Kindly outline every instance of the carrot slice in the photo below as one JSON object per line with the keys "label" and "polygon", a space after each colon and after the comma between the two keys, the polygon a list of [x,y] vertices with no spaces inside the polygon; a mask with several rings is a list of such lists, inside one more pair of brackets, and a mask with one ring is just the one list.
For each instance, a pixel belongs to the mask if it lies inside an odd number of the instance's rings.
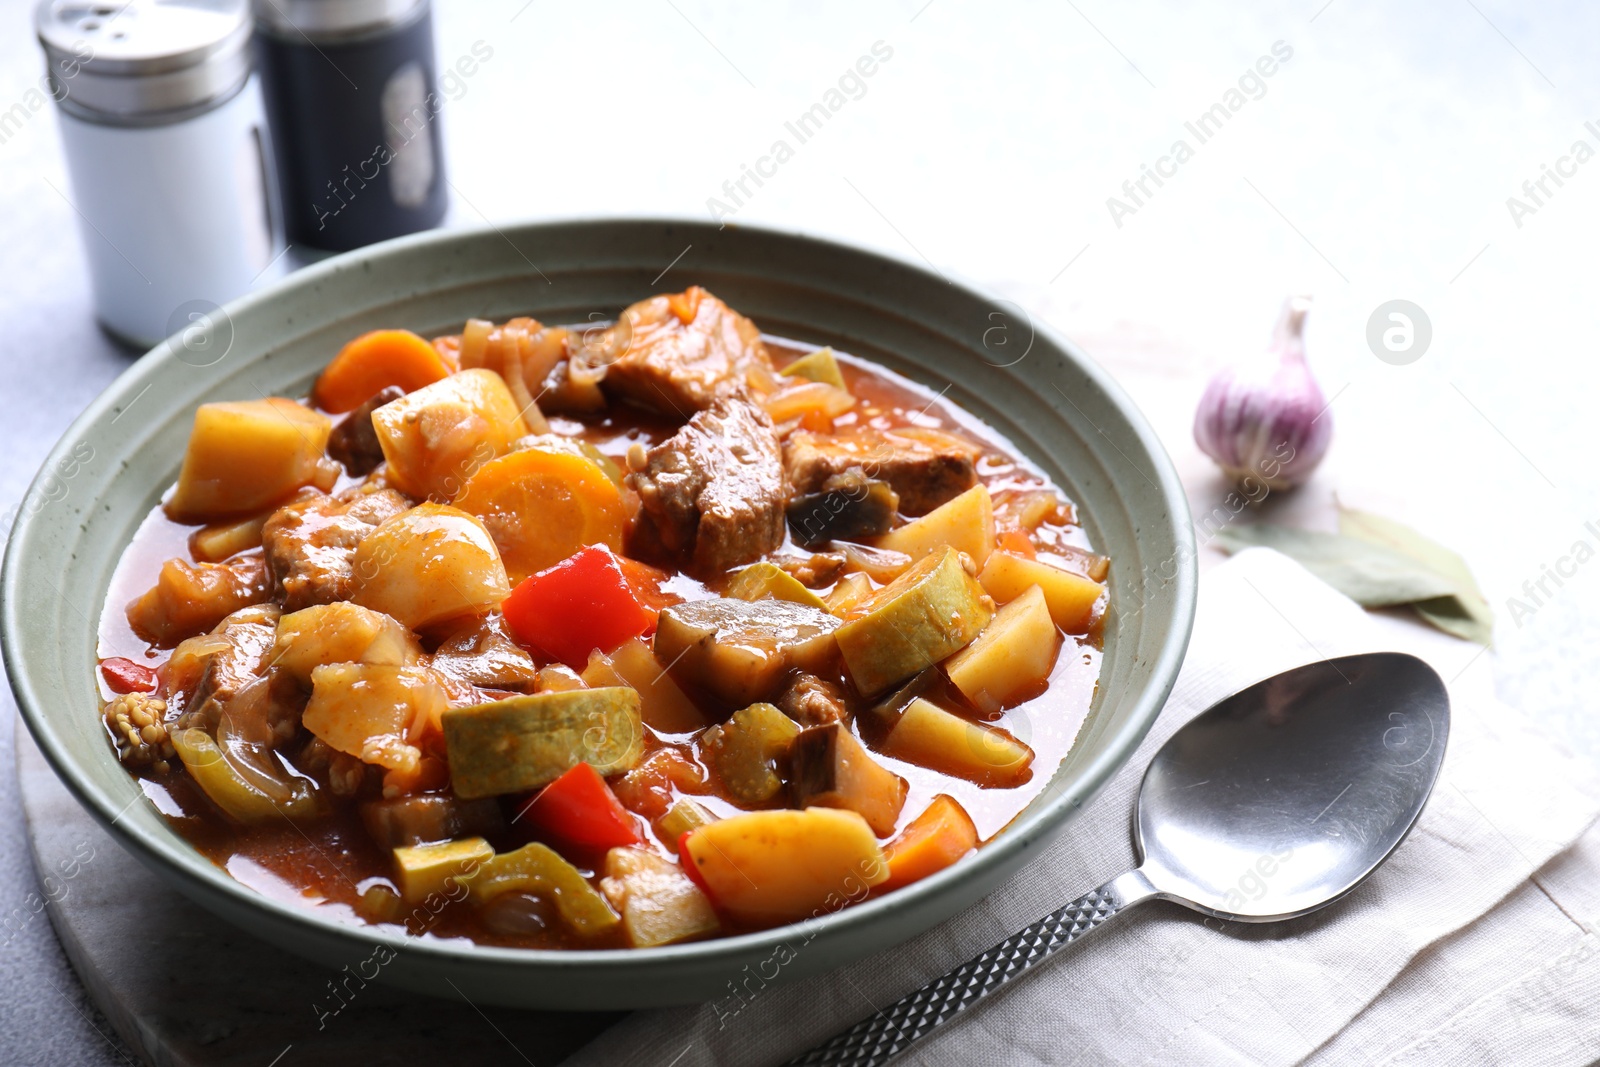
{"label": "carrot slice", "polygon": [[977,829],[960,804],[948,795],[939,794],[929,805],[884,851],[890,874],[880,889],[893,890],[921,879],[955,863],[978,845]]}
{"label": "carrot slice", "polygon": [[322,372],[313,391],[313,400],[322,410],[337,414],[353,410],[383,388],[393,385],[410,392],[448,377],[450,368],[433,344],[414,333],[404,330],[380,330],[367,333],[347,343]]}
{"label": "carrot slice", "polygon": [[518,450],[484,464],[470,478],[453,505],[480,518],[493,537],[512,585],[569,557],[583,547],[600,543],[620,554],[627,515],[618,488],[597,464],[585,457],[533,449]]}
{"label": "carrot slice", "polygon": [[997,538],[997,547],[1031,559],[1037,557],[1037,550],[1032,537],[1026,530],[1018,529],[1001,530]]}
{"label": "carrot slice", "polygon": [[668,307],[682,324],[686,325],[696,318],[701,299],[705,294],[705,290],[698,286],[692,286],[680,294],[669,294],[667,298]]}

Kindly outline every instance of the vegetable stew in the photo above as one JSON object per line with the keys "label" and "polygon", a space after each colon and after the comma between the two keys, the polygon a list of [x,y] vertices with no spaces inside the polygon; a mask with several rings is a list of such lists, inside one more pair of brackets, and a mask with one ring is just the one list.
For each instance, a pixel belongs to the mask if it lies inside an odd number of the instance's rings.
{"label": "vegetable stew", "polygon": [[789,923],[893,891],[963,861],[1039,795],[1070,748],[1094,694],[1109,561],[1089,546],[1070,501],[1005,439],[952,404],[869,360],[774,338],[697,286],[633,304],[615,322],[569,329],[519,317],[428,340],[402,329],[369,332],[335,353],[306,400],[272,398],[201,405],[174,488],[146,519],[119,563],[101,622],[99,671],[107,738],[150,800],[204,854],[258,891],[358,923],[386,924],[416,935],[540,949],[649,947]]}

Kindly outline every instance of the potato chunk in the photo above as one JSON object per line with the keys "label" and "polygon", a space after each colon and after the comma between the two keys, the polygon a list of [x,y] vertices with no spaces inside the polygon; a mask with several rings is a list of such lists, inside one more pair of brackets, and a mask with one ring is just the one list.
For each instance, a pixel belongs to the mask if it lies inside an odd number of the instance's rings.
{"label": "potato chunk", "polygon": [[269,591],[266,570],[260,558],[246,557],[232,562],[192,564],[182,559],[170,559],[161,566],[155,585],[128,605],[126,615],[131,628],[143,638],[160,646],[169,647],[184,639],[210,630],[230,614],[268,599]]}
{"label": "potato chunk", "polygon": [[177,522],[192,522],[259,512],[315,479],[331,429],[330,419],[298,403],[280,397],[259,400],[202,404],[197,410],[176,489],[166,505],[167,514]]}
{"label": "potato chunk", "polygon": [[638,693],[627,687],[538,692],[485,704],[445,710],[442,719],[452,783],[456,795],[467,799],[535,789],[548,784],[580,762],[587,762],[603,775],[635,767],[643,753],[643,729],[640,721]]}
{"label": "potato chunk", "polygon": [[999,730],[971,722],[918,697],[907,706],[885,741],[884,750],[888,755],[972,781],[984,787],[1009,788],[1029,781],[1034,754],[1028,746]]}
{"label": "potato chunk", "polygon": [[876,834],[886,837],[893,832],[908,791],[908,783],[876,762],[841,722],[805,729],[795,740],[790,751],[791,781],[796,804],[806,807],[830,807],[854,811],[863,816]]}
{"label": "potato chunk", "polygon": [[856,688],[865,696],[873,696],[949,656],[972,640],[989,622],[994,613],[993,602],[966,570],[959,552],[948,547],[939,554],[930,554],[889,584],[850,610],[851,618],[839,628],[835,637]]}
{"label": "potato chunk", "polygon": [[1102,585],[1086,577],[1039,560],[1031,559],[1006,551],[998,551],[992,555],[980,575],[980,580],[986,590],[1000,603],[1008,602],[1035,586],[1040,588],[1055,624],[1067,633],[1086,634],[1092,619],[1094,606],[1104,589]]}
{"label": "potato chunk", "polygon": [[313,668],[329,664],[352,663],[397,666],[418,662],[422,654],[420,646],[407,630],[390,616],[347,602],[311,606],[279,618],[271,662],[302,683],[310,683]]}
{"label": "potato chunk", "polygon": [[837,910],[860,899],[889,876],[878,841],[867,823],[857,812],[826,808],[810,808],[803,811],[779,810],[747,813],[723,819],[691,832],[684,841],[683,861],[693,865],[714,904],[726,915],[746,923],[768,926],[791,922]]}
{"label": "potato chunk", "polygon": [[622,683],[632,686],[639,694],[641,702],[641,717],[645,724],[660,733],[685,733],[700,729],[706,724],[706,718],[656,659],[650,647],[640,638],[634,637],[623,643],[606,659]]}
{"label": "potato chunk", "polygon": [[799,377],[833,386],[841,390],[847,389],[839,364],[831,347],[825,347],[813,351],[787,365],[781,373],[786,377]]}
{"label": "potato chunk", "polygon": [[621,913],[624,932],[633,947],[647,947],[674,943],[718,932],[720,924],[709,900],[677,864],[644,849],[619,846],[608,851],[601,890]]}
{"label": "potato chunk", "polygon": [[915,560],[948,547],[964,552],[982,567],[995,547],[996,535],[992,502],[986,487],[978,484],[922,516],[878,539],[877,547],[907,554]]}
{"label": "potato chunk", "polygon": [[814,607],[771,599],[749,602],[731,598],[717,598],[670,606],[661,612],[654,641],[654,654],[683,684],[701,687],[738,707],[765,699],[774,694],[782,675],[792,666],[815,671],[824,667],[834,654],[834,635],[840,620]]}
{"label": "potato chunk", "polygon": [[486,369],[468,369],[411,393],[374,410],[370,416],[387,464],[390,483],[415,498],[453,499],[479,467],[510,450],[513,441],[529,432],[511,394],[498,374]]}
{"label": "potato chunk", "polygon": [[358,604],[388,614],[415,631],[460,616],[484,614],[498,606],[510,592],[509,582],[492,538],[477,518],[450,506],[426,503],[386,520],[360,542],[352,561],[355,589],[351,599]]}
{"label": "potato chunk", "polygon": [[970,645],[950,658],[944,666],[951,681],[980,711],[994,713],[1042,690],[1054,664],[1060,639],[1041,588],[1037,584],[999,610],[990,624]]}

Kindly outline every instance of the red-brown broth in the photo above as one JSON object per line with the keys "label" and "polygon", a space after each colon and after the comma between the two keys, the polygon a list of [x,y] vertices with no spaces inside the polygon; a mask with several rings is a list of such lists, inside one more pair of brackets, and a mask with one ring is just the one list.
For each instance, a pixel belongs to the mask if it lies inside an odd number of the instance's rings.
{"label": "red-brown broth", "polygon": [[[353,803],[334,804],[332,814],[313,824],[240,827],[226,820],[181,770],[164,776],[139,772],[140,787],[180,834],[235,878],[270,897],[312,907],[341,921],[368,924],[359,904],[362,893],[373,885],[390,885],[392,857],[369,837]],[[1094,696],[1101,659],[1098,619],[1089,636],[1065,636],[1047,687],[1042,694],[985,719],[1027,743],[1036,753],[1031,779],[1013,788],[986,788],[876,752],[878,761],[910,783],[896,834],[942,792],[956,799],[972,818],[982,841],[989,841],[1045,790],[1075,741]],[[867,361],[837,353],[848,387],[861,404],[835,423],[839,430],[864,423],[880,429],[911,425],[957,433],[986,447],[978,475],[991,491],[1053,489],[1065,501],[1066,495],[992,429],[916,384]],[[132,631],[125,614],[126,605],[150,586],[162,562],[174,557],[190,559],[188,537],[199,527],[172,522],[158,505],[143,520],[114,571],[99,624],[99,657],[124,657],[155,669],[171,652],[151,647]],[[449,904],[436,914],[423,907],[409,913],[403,924],[414,935],[513,947],[622,947],[622,941],[577,940],[536,906],[520,933],[493,926],[474,908]],[[551,417],[552,430],[583,437],[620,464],[635,441],[648,447],[674,433],[676,425],[624,408],[590,420]],[[1070,550],[1091,548],[1080,525],[1041,526],[1034,536],[1040,558],[1074,569],[1080,565]],[[679,573],[664,587],[687,600],[717,595],[716,588]],[[770,337],[766,340],[780,366],[810,351],[813,347]],[[692,797],[720,818],[743,810],[712,793]],[[688,752],[687,735],[658,736],[647,727],[646,754],[669,744]],[[570,857],[588,872],[596,871],[603,857]],[[495,847],[513,847],[527,838],[513,833]],[[674,855],[648,832],[645,841],[668,856]],[[97,673],[103,700],[114,695]]]}

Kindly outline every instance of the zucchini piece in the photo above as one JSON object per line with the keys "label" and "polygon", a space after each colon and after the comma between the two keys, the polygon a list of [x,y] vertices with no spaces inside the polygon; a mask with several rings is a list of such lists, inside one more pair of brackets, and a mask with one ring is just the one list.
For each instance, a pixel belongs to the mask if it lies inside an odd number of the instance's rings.
{"label": "zucchini piece", "polygon": [[404,900],[408,903],[419,903],[436,894],[447,895],[450,891],[449,882],[469,880],[480,865],[494,856],[494,850],[484,838],[475,837],[457,841],[450,841],[411,847],[398,847],[393,850],[396,864],[396,880]]}
{"label": "zucchini piece", "polygon": [[513,697],[491,703],[444,710],[442,720],[453,789],[457,796],[468,799],[535,789],[549,783],[580,762],[587,762],[603,775],[633,768],[644,752],[639,696],[631,687],[608,687],[570,691],[550,691]]}
{"label": "zucchini piece", "polygon": [[657,660],[669,665],[672,676],[685,685],[701,687],[738,708],[771,697],[784,673],[796,666],[814,673],[825,673],[835,654],[834,632],[841,626],[838,619],[817,608],[778,600],[745,601],[733,598],[715,598],[671,606],[661,611],[653,649]]}
{"label": "zucchini piece", "polygon": [[990,624],[972,643],[945,662],[945,670],[952,683],[982,712],[993,713],[1041,691],[1055,662],[1060,640],[1042,589],[1037,584],[999,610]]}
{"label": "zucchini piece", "polygon": [[830,385],[842,390],[848,390],[832,347],[822,347],[792,362],[781,371],[783,376],[798,377]]}
{"label": "zucchini piece", "polygon": [[782,790],[783,781],[776,770],[785,760],[792,744],[801,731],[796,723],[772,704],[756,703],[736,713],[725,723],[708,729],[702,737],[702,748],[707,763],[719,777],[733,799],[744,804],[760,804],[771,800]]}
{"label": "zucchini piece", "polygon": [[703,805],[686,797],[680,797],[657,822],[658,835],[674,853],[683,834],[716,821],[715,817]]}
{"label": "zucchini piece", "polygon": [[608,851],[601,889],[607,898],[621,913],[624,933],[630,945],[637,948],[669,944],[716,933],[721,927],[709,900],[677,864],[644,849],[619,846]]}
{"label": "zucchini piece", "polygon": [[893,833],[908,790],[908,782],[876,762],[843,724],[836,722],[803,730],[791,745],[789,757],[794,800],[797,806],[839,808],[854,811],[861,815],[877,836],[886,837]]}
{"label": "zucchini piece", "polygon": [[809,606],[822,610],[827,610],[824,601],[785,570],[770,562],[764,561],[750,565],[737,573],[727,586],[727,595],[733,598],[753,602],[765,599],[772,599]]}
{"label": "zucchini piece", "polygon": [[853,468],[827,478],[815,492],[798,495],[791,499],[786,508],[787,521],[796,541],[805,546],[819,545],[832,540],[852,541],[875,538],[889,532],[900,506],[900,496],[887,482],[870,478],[859,468]]}
{"label": "zucchini piece", "polygon": [[1010,788],[1029,781],[1034,753],[1028,746],[1000,730],[968,721],[919,697],[907,706],[884,743],[883,751],[890,756],[969,780],[983,787]]}
{"label": "zucchini piece", "polygon": [[981,567],[995,548],[996,535],[992,501],[985,486],[978,484],[922,516],[878,539],[877,547],[904,553],[915,560],[949,546],[965,552]]}
{"label": "zucchini piece", "polygon": [[964,566],[961,554],[951,547],[925,556],[905,573],[852,609],[853,618],[838,628],[835,637],[853,682],[864,696],[872,696],[938,662],[965,646],[987,626],[994,613],[993,602]]}
{"label": "zucchini piece", "polygon": [[621,919],[606,900],[574,866],[543,844],[531,843],[511,852],[496,855],[482,863],[466,882],[473,902],[483,904],[511,891],[541,896],[553,903],[562,919],[575,932],[586,937],[604,933],[616,927]]}

